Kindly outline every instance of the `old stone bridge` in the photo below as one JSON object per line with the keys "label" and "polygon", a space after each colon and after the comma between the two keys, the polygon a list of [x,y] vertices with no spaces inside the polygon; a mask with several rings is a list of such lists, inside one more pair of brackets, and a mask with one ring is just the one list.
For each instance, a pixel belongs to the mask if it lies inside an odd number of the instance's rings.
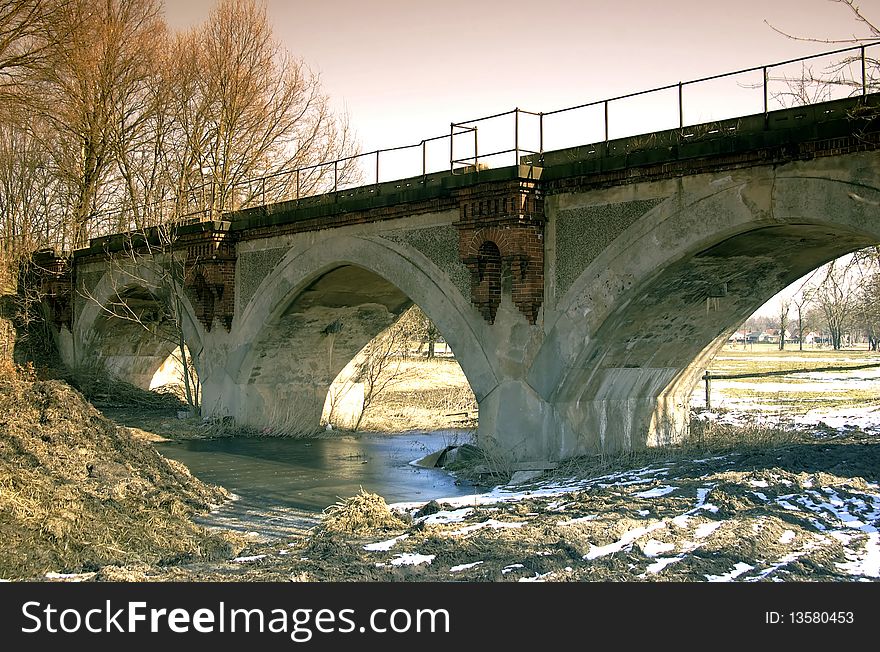
{"label": "old stone bridge", "polygon": [[[357,352],[415,301],[435,323],[454,352],[479,402],[479,441],[497,445],[519,461],[557,460],[581,453],[639,448],[673,441],[687,430],[690,394],[707,362],[745,318],[787,284],[837,256],[880,242],[880,96],[860,97],[523,157],[519,166],[434,174],[225,214],[223,220],[180,227],[174,253],[192,263],[183,299],[186,342],[197,358],[205,414],[229,416],[243,424],[270,426],[291,422],[317,427],[328,386]],[[62,354],[72,366],[97,361],[124,378],[144,386],[170,351],[170,345],[137,328],[107,318],[100,305],[119,295],[143,302],[151,297],[150,273],[108,264],[125,236],[110,236],[74,253],[71,262],[44,260],[46,293],[54,309]]]}

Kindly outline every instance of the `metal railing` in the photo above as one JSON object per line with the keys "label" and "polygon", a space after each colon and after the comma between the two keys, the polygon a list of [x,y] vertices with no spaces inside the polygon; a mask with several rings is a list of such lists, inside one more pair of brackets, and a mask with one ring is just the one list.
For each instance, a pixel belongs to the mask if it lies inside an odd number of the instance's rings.
{"label": "metal railing", "polygon": [[735,380],[784,376],[808,373],[821,373],[838,371],[842,372],[868,369],[880,367],[880,362],[872,362],[864,364],[845,366],[826,366],[810,368],[797,368],[758,372],[734,373],[725,374],[713,373],[707,369],[701,378],[704,382],[704,392],[707,411],[711,411],[711,380]]}
{"label": "metal railing", "polygon": [[[762,91],[762,103],[754,112],[739,115],[749,115],[761,112],[766,116],[771,108],[771,82],[794,83],[801,81],[794,77],[771,78],[771,71],[793,64],[810,62],[825,57],[846,55],[847,65],[858,64],[859,78],[830,80],[826,83],[849,86],[853,89],[847,96],[866,96],[869,90],[880,86],[880,67],[877,60],[868,58],[865,51],[880,46],[879,42],[839,49],[682,82],[678,82],[546,112],[535,112],[518,108],[484,117],[451,123],[449,133],[424,139],[415,144],[386,148],[280,171],[232,184],[228,190],[229,204],[218,208],[212,204],[178,217],[216,219],[223,212],[276,202],[304,199],[324,195],[338,196],[340,192],[358,189],[367,193],[376,192],[381,182],[382,159],[393,153],[414,150],[420,153],[421,165],[408,176],[398,176],[393,180],[416,179],[415,183],[425,183],[429,175],[442,172],[457,173],[485,169],[489,158],[512,154],[514,159],[503,165],[519,164],[523,155],[537,156],[531,163],[540,165],[545,149],[545,131],[548,120],[580,110],[602,107],[601,140],[607,145],[611,138],[611,110],[613,106],[627,100],[675,90],[677,97],[678,122],[665,129],[685,128],[686,89],[718,80],[757,72],[761,72],[761,82],[739,86]],[[478,125],[513,116],[513,134],[508,134],[506,143],[481,152]],[[429,163],[428,145],[448,139],[448,158],[441,165]],[[538,119],[537,134],[532,133],[532,142],[537,142],[536,148],[525,147],[521,131],[523,115]],[[190,189],[189,194],[205,196],[208,183]],[[462,138],[466,139],[467,155],[456,155],[456,144],[461,149]],[[161,200],[178,211],[181,203],[173,200]],[[803,105],[810,105],[828,99],[823,97],[814,101],[804,98]],[[836,62],[838,71],[844,67]],[[568,146],[586,144],[575,142]],[[808,80],[818,84],[822,80]],[[354,173],[359,164],[362,169]]]}
{"label": "metal railing", "polygon": [[[866,50],[880,46],[879,42],[829,51],[773,63],[666,85],[546,112],[536,112],[519,108],[479,118],[451,123],[449,134],[425,139],[416,144],[381,149],[336,160],[278,172],[254,180],[244,181],[240,185],[259,183],[263,186],[259,199],[264,204],[266,199],[265,186],[267,180],[286,175],[296,175],[295,193],[287,199],[297,200],[314,195],[301,193],[299,178],[304,171],[333,166],[333,185],[313,194],[337,193],[341,190],[339,172],[340,165],[359,160],[374,159],[373,186],[380,183],[380,164],[382,155],[414,148],[421,149],[421,177],[446,170],[450,172],[486,169],[488,165],[480,162],[499,155],[514,154],[512,164],[519,163],[522,155],[541,155],[545,152],[544,144],[545,120],[566,113],[601,106],[603,110],[602,129],[605,143],[610,140],[610,121],[612,104],[634,98],[671,90],[677,90],[678,123],[668,128],[685,128],[685,89],[692,86],[760,71],[761,75],[762,103],[755,112],[769,113],[771,73],[774,69],[798,63],[804,63],[826,57],[850,54],[859,63],[860,80],[849,80],[855,90],[850,95],[867,95],[868,89],[880,83],[880,72],[875,61],[871,61],[873,69],[870,76]],[[505,145],[481,152],[478,124],[500,119],[513,115],[513,134]],[[427,144],[448,139],[449,155],[445,168],[429,167],[427,160]],[[521,133],[521,116],[532,116],[538,118],[537,135],[537,149],[524,148]],[[463,136],[472,141],[472,154],[456,157],[456,144]],[[783,78],[775,81],[794,82],[795,78]],[[840,83],[839,79],[828,83]],[[361,185],[366,188],[370,183]],[[418,173],[408,176],[416,177]]]}

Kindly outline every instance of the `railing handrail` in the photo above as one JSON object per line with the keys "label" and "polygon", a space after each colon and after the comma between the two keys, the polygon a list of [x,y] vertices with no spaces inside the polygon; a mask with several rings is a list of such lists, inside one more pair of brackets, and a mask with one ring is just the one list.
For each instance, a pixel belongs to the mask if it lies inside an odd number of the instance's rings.
{"label": "railing handrail", "polygon": [[805,61],[846,52],[859,51],[872,47],[880,45],[880,38],[877,42],[809,55],[802,57],[737,70],[681,82],[678,82],[617,96],[602,99],[574,106],[562,108],[547,112],[543,112],[544,117],[568,111],[580,109],[648,94],[676,88],[739,75],[751,72],[761,71]]}

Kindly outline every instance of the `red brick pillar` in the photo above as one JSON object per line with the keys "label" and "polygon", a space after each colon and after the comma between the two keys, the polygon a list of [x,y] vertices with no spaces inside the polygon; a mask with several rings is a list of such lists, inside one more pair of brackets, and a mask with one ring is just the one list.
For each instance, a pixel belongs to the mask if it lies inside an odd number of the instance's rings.
{"label": "red brick pillar", "polygon": [[237,256],[235,243],[228,230],[206,230],[201,232],[182,235],[176,247],[185,248],[186,252],[185,266],[186,272],[184,285],[192,303],[196,315],[207,331],[211,330],[215,318],[221,322],[226,330],[230,330],[234,314],[235,265]]}
{"label": "red brick pillar", "polygon": [[73,297],[72,268],[70,258],[63,255],[58,255],[52,250],[40,250],[33,254],[27,266],[23,280],[19,285],[19,292],[35,289],[42,300],[48,305],[53,323],[59,330],[63,327],[72,330],[73,307],[72,303]]}
{"label": "red brick pillar", "polygon": [[459,256],[471,273],[471,301],[489,323],[493,324],[501,298],[501,265],[509,266],[512,278],[511,299],[531,324],[535,324],[543,301],[544,246],[543,235],[545,219],[542,193],[537,180],[518,179],[464,188],[459,194],[460,220],[455,224],[459,231]]}

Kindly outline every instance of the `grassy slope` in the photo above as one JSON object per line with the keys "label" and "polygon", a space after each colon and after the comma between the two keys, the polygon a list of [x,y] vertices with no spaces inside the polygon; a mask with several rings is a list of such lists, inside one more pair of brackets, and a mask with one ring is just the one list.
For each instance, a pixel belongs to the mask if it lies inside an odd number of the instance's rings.
{"label": "grassy slope", "polygon": [[183,465],[163,458],[154,448],[106,419],[75,390],[62,381],[43,381],[17,372],[9,362],[0,362],[0,503],[0,578],[39,577],[50,571],[61,572],[92,570],[108,564],[161,564],[197,558],[211,559],[230,555],[234,546],[226,538],[211,534],[191,521],[192,515],[228,498],[225,490],[205,484],[192,477]]}

